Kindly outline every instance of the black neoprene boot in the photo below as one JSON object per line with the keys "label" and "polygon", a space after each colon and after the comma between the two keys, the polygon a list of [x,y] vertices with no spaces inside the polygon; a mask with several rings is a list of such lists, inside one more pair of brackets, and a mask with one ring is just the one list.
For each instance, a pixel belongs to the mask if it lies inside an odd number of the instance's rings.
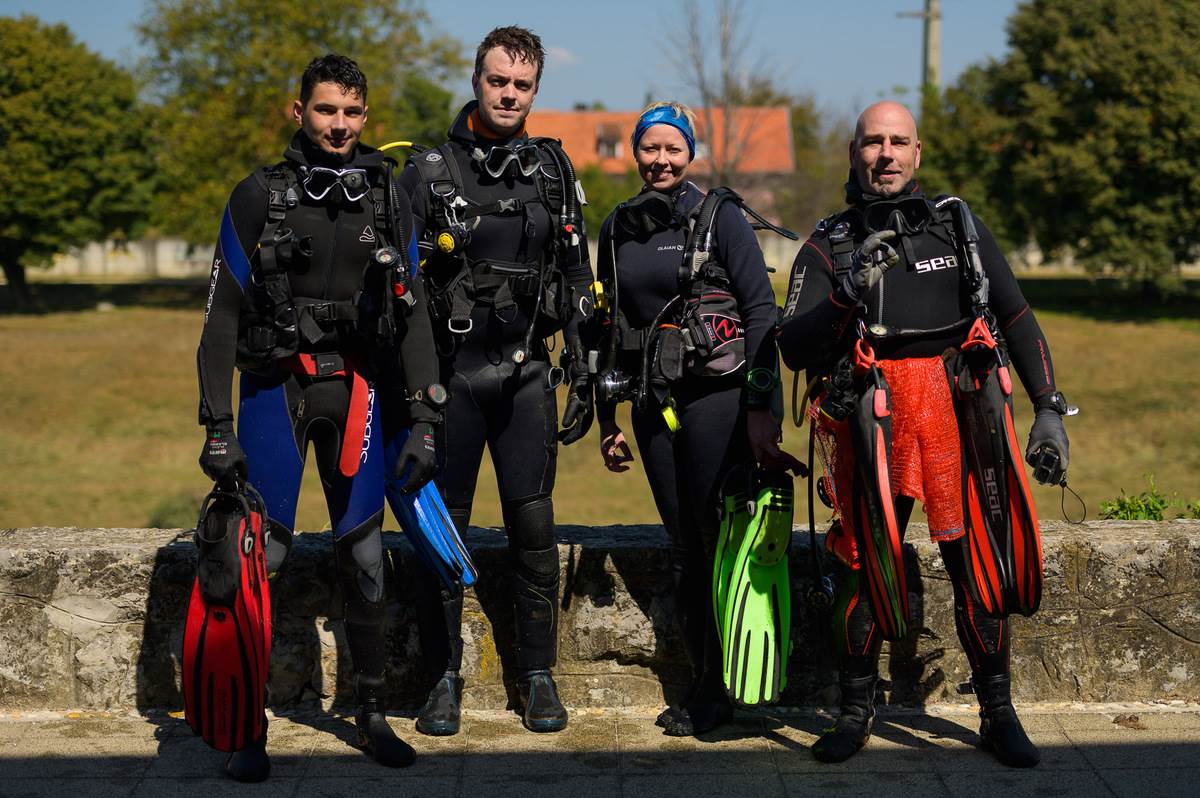
{"label": "black neoprene boot", "polygon": [[823,734],[812,747],[812,754],[816,760],[827,763],[841,763],[860,751],[869,738],[875,715],[874,695],[878,674],[861,677],[840,679],[841,695],[841,713],[833,728]]}
{"label": "black neoprene boot", "polygon": [[665,736],[683,737],[707,733],[727,723],[732,719],[733,707],[725,691],[721,677],[712,675],[711,671],[701,676],[691,697],[681,708],[665,710],[655,722],[663,727]]}
{"label": "black neoprene boot", "polygon": [[526,729],[535,732],[558,732],[566,727],[568,720],[567,712],[558,697],[555,683],[548,669],[525,673],[518,680],[518,686],[521,702],[522,722]]}
{"label": "black neoprene boot", "polygon": [[1023,729],[1011,701],[1011,677],[1007,674],[986,677],[973,677],[972,682],[981,707],[980,712],[981,721],[980,732],[982,750],[992,753],[998,761],[1007,766],[1017,768],[1033,767],[1040,762],[1040,753]]}
{"label": "black neoprene boot", "polygon": [[231,753],[226,762],[225,767],[226,775],[233,780],[244,783],[258,783],[266,780],[270,774],[270,761],[266,751],[266,725],[264,720],[264,733],[260,738],[245,749]]}
{"label": "black neoprene boot", "polygon": [[457,671],[447,671],[430,692],[426,701],[419,711],[416,722],[416,729],[423,734],[434,736],[447,736],[457,734],[460,729],[460,698],[463,685],[463,681],[458,675]]}
{"label": "black neoprene boot", "polygon": [[379,763],[387,767],[407,767],[416,760],[413,748],[398,737],[387,721],[382,701],[383,679],[367,677],[360,674],[357,678],[357,694],[360,704],[355,719],[357,730],[357,744]]}

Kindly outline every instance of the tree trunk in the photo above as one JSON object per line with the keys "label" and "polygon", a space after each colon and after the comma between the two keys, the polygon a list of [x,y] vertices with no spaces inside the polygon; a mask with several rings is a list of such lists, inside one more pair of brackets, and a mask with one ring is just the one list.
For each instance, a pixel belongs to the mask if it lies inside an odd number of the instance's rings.
{"label": "tree trunk", "polygon": [[3,263],[3,271],[8,284],[8,291],[14,308],[19,310],[31,307],[33,296],[26,279],[25,268],[16,258],[11,260],[5,259]]}

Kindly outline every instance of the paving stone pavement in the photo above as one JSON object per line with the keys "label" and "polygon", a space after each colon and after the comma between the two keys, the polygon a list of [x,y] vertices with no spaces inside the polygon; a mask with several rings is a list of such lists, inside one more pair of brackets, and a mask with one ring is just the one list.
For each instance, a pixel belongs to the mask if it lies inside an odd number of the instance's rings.
{"label": "paving stone pavement", "polygon": [[270,725],[271,780],[261,785],[237,785],[221,777],[222,755],[207,748],[177,716],[47,712],[0,713],[0,797],[80,796],[214,796],[244,794],[267,796],[480,796],[491,798],[566,795],[575,798],[652,795],[723,798],[789,796],[993,796],[1164,798],[1200,795],[1200,705],[1176,704],[1042,704],[1020,708],[1025,727],[1044,755],[1040,767],[1026,771],[1007,770],[977,748],[977,717],[969,706],[937,706],[925,711],[882,709],[869,747],[847,763],[830,767],[814,761],[808,749],[831,717],[817,710],[739,713],[734,723],[700,739],[664,737],[652,722],[657,709],[577,711],[564,733],[537,736],[523,730],[514,714],[468,710],[459,736],[433,739],[414,732],[412,717],[390,716],[393,727],[418,750],[418,762],[408,769],[385,770],[351,747],[353,720],[339,714],[309,709],[274,715]]}

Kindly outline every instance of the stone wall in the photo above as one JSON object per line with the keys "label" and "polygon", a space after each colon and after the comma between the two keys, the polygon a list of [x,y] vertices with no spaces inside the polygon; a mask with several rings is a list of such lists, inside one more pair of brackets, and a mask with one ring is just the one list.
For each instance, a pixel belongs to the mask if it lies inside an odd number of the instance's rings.
{"label": "stone wall", "polygon": [[[141,529],[0,529],[0,709],[56,708],[145,709],[180,707],[178,661],[195,551],[188,532]],[[1019,700],[1114,701],[1200,697],[1200,521],[1094,522],[1079,526],[1047,523],[1044,529],[1046,588],[1041,610],[1033,619],[1013,619],[1015,689]],[[577,527],[559,527],[563,590],[558,677],[566,703],[575,706],[655,705],[684,688],[687,672],[665,582],[667,542],[659,526]],[[275,630],[271,682],[272,702],[281,706],[322,696],[349,701],[348,665],[338,595],[331,572],[332,544],[328,534],[300,535],[274,584]],[[954,689],[970,675],[954,633],[952,595],[936,550],[914,524],[909,551],[913,606],[917,619],[912,638],[884,649],[884,671],[890,671],[892,702],[910,704],[962,699]],[[465,616],[467,703],[477,707],[503,707],[511,689],[512,610],[507,590],[508,562],[502,535],[474,528],[467,537],[484,577],[468,595]],[[400,534],[385,534],[389,561],[391,673],[394,706],[416,704],[425,686],[408,572],[412,553]],[[796,601],[787,704],[827,704],[837,699],[826,625]],[[808,536],[796,533],[791,556],[795,596],[804,596],[810,584]]]}

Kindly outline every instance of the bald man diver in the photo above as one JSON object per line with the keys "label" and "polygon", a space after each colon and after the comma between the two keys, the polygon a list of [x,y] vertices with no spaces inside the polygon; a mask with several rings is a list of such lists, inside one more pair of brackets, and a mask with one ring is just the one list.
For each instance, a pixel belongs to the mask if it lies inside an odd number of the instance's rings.
{"label": "bald man diver", "polygon": [[822,220],[795,259],[778,344],[786,365],[817,379],[812,418],[826,463],[826,487],[837,517],[826,544],[839,562],[834,611],[834,639],[840,666],[841,714],[835,726],[814,743],[813,755],[822,762],[843,762],[863,747],[871,731],[881,642],[908,634],[907,591],[900,544],[916,499],[924,503],[932,540],[938,544],[954,590],[956,629],[972,670],[970,688],[980,700],[981,746],[1012,768],[1034,766],[1041,756],[1022,728],[1011,701],[1009,613],[1032,614],[1040,597],[1041,565],[1036,520],[1012,424],[1010,361],[1037,412],[1025,453],[1039,481],[1057,484],[1064,480],[1069,448],[1062,421],[1068,407],[1055,385],[1049,346],[992,234],[958,197],[926,198],[914,177],[921,163],[921,143],[912,114],[896,102],[879,102],[862,111],[849,147],[850,173],[844,211]]}

